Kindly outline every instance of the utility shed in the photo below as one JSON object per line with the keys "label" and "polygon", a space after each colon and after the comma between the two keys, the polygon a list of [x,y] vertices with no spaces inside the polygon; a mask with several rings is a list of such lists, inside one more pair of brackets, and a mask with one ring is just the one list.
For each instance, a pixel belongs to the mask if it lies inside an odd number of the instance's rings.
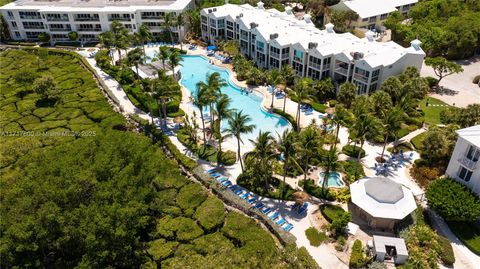
{"label": "utility shed", "polygon": [[382,262],[386,260],[393,260],[396,265],[404,264],[408,258],[408,252],[404,240],[400,238],[381,236],[373,235],[374,254],[377,261]]}

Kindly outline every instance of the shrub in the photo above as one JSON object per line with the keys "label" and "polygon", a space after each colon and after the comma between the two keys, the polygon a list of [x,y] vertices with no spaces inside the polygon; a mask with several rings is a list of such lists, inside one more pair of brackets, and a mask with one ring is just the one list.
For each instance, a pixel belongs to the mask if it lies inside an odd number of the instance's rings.
{"label": "shrub", "polygon": [[311,227],[307,229],[306,228],[305,233],[310,243],[310,245],[317,247],[320,246],[321,243],[327,239],[327,237],[325,233],[319,231],[315,228],[313,227]]}
{"label": "shrub", "polygon": [[[360,147],[352,145],[347,145],[342,148],[342,153],[343,153],[348,156],[353,158],[357,158],[359,153]],[[360,158],[362,158],[366,156],[365,150],[361,149]]]}
{"label": "shrub", "polygon": [[329,103],[329,107],[335,107],[337,105],[337,101],[335,100],[330,100]]}
{"label": "shrub", "polygon": [[303,181],[302,179],[299,183],[299,186],[302,186],[304,191],[311,195],[316,197],[320,199],[325,199],[329,201],[334,201],[335,197],[331,191],[327,188],[322,193],[322,187],[316,184],[314,181],[310,180]]}
{"label": "shrub", "polygon": [[374,261],[368,265],[368,269],[387,269],[387,267],[384,263],[376,261]]}
{"label": "shrub", "polygon": [[472,82],[475,84],[479,84],[480,82],[480,75],[476,75],[473,80]]}
{"label": "shrub", "polygon": [[352,216],[350,212],[343,212],[340,216],[332,221],[330,229],[336,234],[342,233],[345,229],[350,221],[352,220]]}
{"label": "shrub", "polygon": [[176,203],[177,201],[178,207],[179,206],[186,211],[189,209],[193,209],[197,208],[200,204],[206,200],[207,196],[206,191],[198,184],[193,184],[193,183],[185,186],[181,188],[177,196]]}
{"label": "shrub", "polygon": [[158,239],[156,240],[148,243],[149,247],[147,251],[152,257],[155,261],[158,261],[163,260],[172,255],[174,251],[174,249],[178,246],[178,242],[172,241],[167,241],[164,239]]}
{"label": "shrub", "polygon": [[235,164],[237,155],[236,154],[234,151],[229,150],[227,151],[222,153],[222,160],[223,164],[227,166],[231,166],[231,165]]}
{"label": "shrub", "polygon": [[201,226],[207,230],[211,230],[216,227],[222,224],[224,220],[225,216],[225,210],[222,201],[217,198],[213,196],[210,196],[198,207],[196,211],[194,216],[198,221]]}
{"label": "shrub", "polygon": [[327,221],[331,223],[336,219],[339,219],[342,214],[346,212],[344,209],[338,206],[334,205],[327,204],[323,204],[320,206],[320,210],[322,214]]}
{"label": "shrub", "polygon": [[345,247],[346,241],[344,236],[340,235],[341,236],[338,236],[337,240],[337,244],[335,245],[335,249],[338,251],[343,251]]}
{"label": "shrub", "polygon": [[449,240],[446,238],[440,235],[438,235],[437,240],[440,246],[440,250],[439,255],[441,260],[444,265],[448,266],[452,266],[455,262],[455,258],[452,246]]}
{"label": "shrub", "polygon": [[[342,166],[345,175],[344,179],[349,182],[351,182],[355,181],[355,170],[356,160],[349,160],[347,161],[341,161],[339,162]],[[363,165],[358,165],[357,170],[357,178],[363,178],[365,175]]]}
{"label": "shrub", "polygon": [[167,239],[176,239],[180,241],[189,241],[203,235],[203,230],[197,225],[195,221],[189,218],[183,217],[179,217],[173,218],[168,215],[157,221],[156,234]]}
{"label": "shrub", "polygon": [[414,164],[412,169],[410,170],[410,174],[416,181],[420,186],[424,187],[428,187],[429,184],[440,176],[440,172],[438,168],[432,167],[421,166]]}
{"label": "shrub", "polygon": [[451,179],[438,179],[431,183],[426,192],[426,197],[429,205],[445,219],[448,221],[475,221],[480,215],[480,203],[479,198],[463,185]]}
{"label": "shrub", "polygon": [[428,77],[425,77],[426,81],[427,82],[430,89],[431,89],[437,85],[438,81],[438,79],[430,76],[426,76]]}
{"label": "shrub", "polygon": [[422,143],[425,138],[427,133],[425,132],[418,135],[411,139],[411,143],[416,148],[414,149],[421,150],[423,147]]}
{"label": "shrub", "polygon": [[361,241],[357,239],[354,243],[352,247],[352,251],[350,256],[349,265],[350,268],[359,268],[363,267],[366,263],[366,258],[365,258],[363,249]]}
{"label": "shrub", "polygon": [[449,227],[462,242],[473,252],[478,255],[480,255],[480,228],[478,223],[472,222],[448,222]]}

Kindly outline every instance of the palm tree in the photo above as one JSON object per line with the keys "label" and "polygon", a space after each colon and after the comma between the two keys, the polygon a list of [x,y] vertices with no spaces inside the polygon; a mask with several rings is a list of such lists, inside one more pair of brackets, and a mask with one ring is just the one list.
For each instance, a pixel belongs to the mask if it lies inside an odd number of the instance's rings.
{"label": "palm tree", "polygon": [[176,24],[175,21],[175,13],[173,12],[169,12],[165,14],[164,19],[163,26],[169,31],[170,39],[172,43],[172,49],[173,47],[173,43],[174,41],[172,31],[172,27]]}
{"label": "palm tree", "polygon": [[176,28],[177,26],[179,37],[180,49],[183,50],[183,46],[182,44],[183,40],[182,29],[184,25],[185,21],[184,20],[184,15],[185,14],[181,13],[176,17],[175,24]]}
{"label": "palm tree", "polygon": [[306,101],[310,96],[311,98],[312,87],[312,83],[313,81],[309,78],[302,78],[298,79],[293,89],[293,91],[294,95],[297,100],[297,107],[296,118],[297,126],[300,126],[300,117],[301,115],[300,110],[300,106],[302,102]]}
{"label": "palm tree", "polygon": [[383,132],[385,137],[384,140],[384,144],[381,155],[381,159],[383,160],[384,153],[389,137],[394,137],[395,139],[398,132],[401,128],[404,118],[404,113],[400,108],[396,107],[395,107],[391,109],[383,112],[382,115],[383,113],[381,120],[383,128]]}
{"label": "palm tree", "polygon": [[214,113],[213,105],[219,97],[221,93],[221,88],[226,86],[228,85],[218,72],[213,72],[215,73],[207,74],[206,76],[206,80],[205,82],[201,81],[196,84],[203,84],[208,89],[208,93],[206,96],[207,101],[210,108],[210,114],[212,118],[212,123],[215,120]]}
{"label": "palm tree", "polygon": [[165,71],[166,68],[165,61],[168,60],[170,54],[170,50],[168,47],[164,46],[160,46],[158,52],[155,52],[154,55],[153,61],[159,60],[162,62],[162,66]]}
{"label": "palm tree", "polygon": [[113,39],[113,45],[117,50],[119,58],[119,62],[121,65],[121,49],[126,50],[131,43],[131,40],[129,36],[129,32],[127,28],[121,23],[120,22],[116,20],[112,22],[111,27],[111,31]]}
{"label": "palm tree", "polygon": [[354,175],[355,181],[357,178],[358,166],[360,162],[361,154],[364,144],[367,139],[372,138],[379,134],[381,125],[378,120],[378,119],[373,116],[369,114],[364,114],[357,118],[356,118],[354,123],[351,129],[350,129],[356,142],[354,143],[360,142],[360,147],[358,150],[358,154],[356,162]]}
{"label": "palm tree", "polygon": [[307,173],[308,169],[308,166],[310,159],[315,151],[316,151],[319,145],[318,140],[318,134],[316,130],[313,126],[309,126],[308,128],[303,131],[300,135],[299,146],[301,150],[303,163],[304,180],[306,180]]}
{"label": "palm tree", "polygon": [[207,104],[206,100],[206,96],[208,93],[208,88],[204,85],[206,84],[201,84],[200,82],[196,84],[196,91],[193,93],[192,98],[192,103],[199,109],[202,123],[203,137],[204,143],[206,146],[207,140],[206,142],[205,123],[203,109]]}
{"label": "palm tree", "polygon": [[[281,75],[277,68],[276,70],[275,68],[268,72],[267,77],[268,84],[272,86],[272,87],[276,87],[277,85],[281,80]],[[271,108],[273,108],[274,98],[275,92],[276,91],[272,90],[272,95]]]}
{"label": "palm tree", "polygon": [[283,112],[285,112],[286,106],[287,94],[287,90],[286,90],[288,86],[292,86],[294,82],[295,75],[295,71],[293,69],[290,65],[285,65],[281,67],[281,76],[283,81],[281,82],[285,83],[285,90],[284,92],[285,94],[283,106]]}
{"label": "palm tree", "polygon": [[217,163],[221,163],[222,159],[222,143],[223,141],[221,124],[223,119],[231,117],[233,110],[229,108],[231,101],[227,95],[223,94],[222,94],[215,104],[215,110],[218,117],[218,144],[219,148],[217,154]]}
{"label": "palm tree", "polygon": [[[166,111],[166,103],[173,95],[177,93],[177,91],[175,88],[176,85],[172,84],[165,80],[157,79],[153,79],[151,82],[151,89],[153,97],[158,101],[159,101],[159,114],[162,115],[163,120],[163,124],[166,125],[167,112]],[[160,110],[161,107],[161,112]]]}
{"label": "palm tree", "polygon": [[342,125],[344,126],[348,124],[351,121],[352,117],[351,113],[341,104],[337,104],[335,108],[335,114],[333,118],[334,123],[335,121],[336,126],[336,130],[335,139],[332,144],[330,148],[335,147],[336,144],[338,139],[340,128]]}
{"label": "palm tree", "polygon": [[[106,48],[109,52],[109,56],[111,56],[110,54],[110,50],[114,45],[114,39],[113,35],[111,31],[107,31],[99,35],[100,42],[104,48]],[[110,57],[112,62],[112,65],[115,65],[113,57]]]}
{"label": "palm tree", "polygon": [[228,134],[224,137],[234,136],[237,140],[237,155],[239,159],[241,165],[242,173],[244,170],[243,163],[241,153],[241,142],[243,145],[243,142],[240,135],[250,133],[255,129],[255,125],[249,123],[252,119],[247,115],[243,114],[242,110],[238,112],[233,112],[232,117],[228,119],[228,123],[229,127],[224,131]]}
{"label": "palm tree", "polygon": [[146,57],[145,46],[145,42],[146,42],[153,39],[153,35],[148,26],[144,23],[139,27],[138,34],[139,36],[142,41],[142,47],[145,58]]}
{"label": "palm tree", "polygon": [[289,167],[290,161],[293,161],[296,165],[296,162],[294,158],[293,158],[296,152],[296,133],[287,129],[288,130],[285,130],[280,138],[280,141],[278,145],[279,150],[283,155],[284,160],[283,179],[283,186],[280,198],[284,198],[284,192],[286,181],[286,175]]}
{"label": "palm tree", "polygon": [[139,76],[138,67],[140,64],[144,64],[146,59],[145,56],[140,48],[135,48],[127,53],[127,62],[131,65],[135,66],[136,70],[137,76]]}
{"label": "palm tree", "polygon": [[170,53],[169,57],[168,57],[171,69],[172,69],[173,76],[175,79],[175,67],[179,65],[181,65],[181,61],[183,61],[183,59],[180,54],[179,52],[175,51],[171,53]]}
{"label": "palm tree", "polygon": [[325,168],[324,172],[324,176],[322,184],[322,194],[326,195],[325,194],[325,190],[328,183],[328,177],[330,173],[334,171],[338,171],[340,167],[340,163],[339,165],[338,160],[337,149],[334,147],[327,152],[322,161],[323,164]]}
{"label": "palm tree", "polygon": [[251,152],[247,153],[246,158],[255,160],[259,167],[260,172],[260,176],[263,180],[265,184],[265,191],[268,191],[269,181],[272,175],[272,161],[275,157],[277,155],[274,137],[272,136],[270,132],[262,132],[260,129],[258,136],[255,140],[250,140],[254,146],[254,148]]}

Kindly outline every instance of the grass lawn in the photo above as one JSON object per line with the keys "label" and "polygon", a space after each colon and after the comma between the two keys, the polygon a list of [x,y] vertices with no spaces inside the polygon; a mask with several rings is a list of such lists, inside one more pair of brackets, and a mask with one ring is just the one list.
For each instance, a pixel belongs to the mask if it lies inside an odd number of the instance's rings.
{"label": "grass lawn", "polygon": [[322,214],[327,220],[327,221],[331,222],[334,220],[339,218],[345,211],[344,209],[338,206],[328,204],[324,204],[320,206],[320,210]]}
{"label": "grass lawn", "polygon": [[326,234],[324,232],[320,232],[320,231],[313,227],[311,227],[307,229],[306,228],[305,233],[311,245],[316,247],[320,246],[320,244],[328,238]]}
{"label": "grass lawn", "polygon": [[[425,114],[424,119],[425,123],[433,125],[440,124],[441,124],[440,117],[440,115],[441,111],[445,110],[449,105],[438,99],[430,97],[426,97],[419,103],[420,107]],[[427,108],[426,103],[428,99],[429,105]],[[441,105],[439,106],[436,105]]]}
{"label": "grass lawn", "polygon": [[480,227],[474,223],[460,222],[449,222],[448,224],[453,233],[467,246],[470,250],[480,256]]}
{"label": "grass lawn", "polygon": [[422,142],[426,136],[427,133],[425,132],[418,135],[411,139],[411,142],[415,149],[420,150],[422,149]]}

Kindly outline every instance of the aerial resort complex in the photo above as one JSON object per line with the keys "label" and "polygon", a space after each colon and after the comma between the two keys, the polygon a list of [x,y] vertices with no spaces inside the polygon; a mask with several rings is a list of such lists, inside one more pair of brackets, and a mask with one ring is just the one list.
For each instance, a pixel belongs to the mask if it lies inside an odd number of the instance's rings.
{"label": "aerial resort complex", "polygon": [[246,4],[241,6],[228,4],[223,6],[202,9],[201,14],[202,39],[213,44],[218,40],[227,39],[239,40],[240,50],[246,57],[251,57],[259,67],[280,69],[285,65],[291,65],[295,71],[297,75],[311,78],[317,80],[330,76],[337,83],[351,82],[358,86],[358,94],[371,93],[378,89],[383,81],[388,77],[398,75],[410,66],[420,69],[425,55],[419,40],[411,40],[411,47],[405,48],[394,42],[377,42],[374,32],[369,31],[365,34],[365,38],[359,38],[350,33],[335,33],[333,24],[327,23],[324,30],[317,29],[309,15],[305,15],[302,20],[298,20],[294,15],[291,8],[286,8],[285,12],[280,12],[275,9],[265,9],[263,2],[258,2],[256,8]]}
{"label": "aerial resort complex", "polygon": [[103,268],[182,269],[186,268],[273,269],[479,269],[480,262],[480,5],[474,0],[317,0],[305,1],[255,0],[0,0],[0,268]]}
{"label": "aerial resort complex", "polygon": [[[179,14],[192,8],[194,4],[192,0],[157,0],[153,1],[147,0],[60,0],[56,1],[48,0],[19,0],[9,3],[1,8],[3,19],[7,22],[10,33],[10,37],[14,40],[34,40],[42,33],[48,33],[53,41],[69,41],[68,32],[78,32],[78,39],[82,41],[99,41],[99,34],[109,30],[112,21],[120,21],[130,32],[137,32],[142,24],[148,25],[154,37],[164,31],[162,24],[167,13]],[[184,33],[177,28],[172,32],[177,38]]]}

